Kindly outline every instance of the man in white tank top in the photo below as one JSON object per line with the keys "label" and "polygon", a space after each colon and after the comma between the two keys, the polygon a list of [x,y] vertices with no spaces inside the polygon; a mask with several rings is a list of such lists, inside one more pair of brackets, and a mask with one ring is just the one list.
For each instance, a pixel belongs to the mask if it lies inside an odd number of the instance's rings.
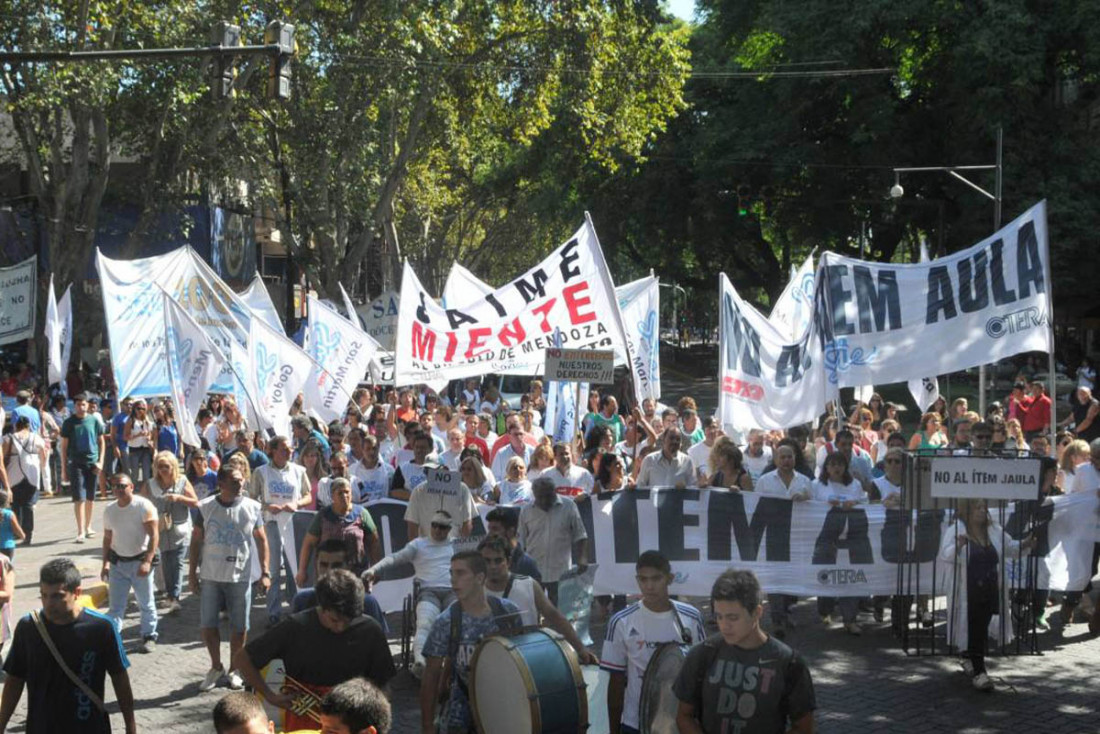
{"label": "man in white tank top", "polygon": [[485,588],[486,594],[510,600],[519,608],[523,625],[527,627],[540,626],[540,617],[546,626],[560,633],[576,651],[581,664],[598,664],[598,658],[588,650],[564,615],[550,603],[540,584],[531,577],[511,573],[508,560],[511,554],[508,542],[500,536],[488,536],[479,544],[478,549],[487,564]]}

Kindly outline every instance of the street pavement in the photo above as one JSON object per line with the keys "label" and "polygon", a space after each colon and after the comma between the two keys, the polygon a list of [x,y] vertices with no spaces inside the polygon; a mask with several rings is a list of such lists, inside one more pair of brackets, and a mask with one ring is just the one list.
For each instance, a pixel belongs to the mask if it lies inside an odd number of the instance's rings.
{"label": "street pavement", "polygon": [[[867,614],[865,635],[853,638],[838,626],[826,630],[816,618],[814,603],[802,601],[794,610],[799,627],[787,640],[808,659],[817,696],[817,731],[874,734],[881,732],[957,732],[969,734],[1021,731],[1045,734],[1100,732],[1100,701],[1095,682],[1100,666],[1100,640],[1090,637],[1083,623],[1039,635],[1041,655],[991,658],[990,671],[999,688],[994,694],[974,691],[954,658],[907,656],[887,624],[875,624]],[[198,598],[185,596],[182,611],[161,620],[159,645],[153,654],[138,654],[138,614],[132,602],[122,636],[131,657],[130,675],[137,702],[137,718],[140,731],[179,732],[211,731],[211,710],[226,688],[200,694],[196,689],[210,662],[198,635]],[[67,498],[52,498],[38,503],[34,546],[17,550],[16,615],[23,615],[37,604],[37,568],[48,558],[72,556],[87,578],[97,578],[101,557],[100,536],[84,544],[75,544],[71,506]],[[396,733],[419,733],[418,685],[405,671],[391,684]],[[109,684],[107,692],[115,732],[124,730]],[[25,707],[21,704],[8,731],[24,732]],[[262,610],[254,610],[254,630],[262,629]],[[99,532],[103,503],[97,503],[94,527]],[[594,624],[594,637],[599,640],[604,626]],[[223,657],[228,658],[228,644],[224,642]],[[395,616],[390,628],[400,630]],[[394,638],[391,645],[396,655],[398,644]]]}

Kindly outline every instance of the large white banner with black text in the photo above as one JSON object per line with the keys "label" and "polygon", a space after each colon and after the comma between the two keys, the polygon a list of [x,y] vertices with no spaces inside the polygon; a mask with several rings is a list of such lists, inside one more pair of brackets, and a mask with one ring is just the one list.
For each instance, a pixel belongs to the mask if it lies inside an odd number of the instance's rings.
{"label": "large white banner with black text", "polygon": [[13,266],[0,269],[0,345],[31,338],[34,334],[36,313],[37,275],[37,258],[33,256]]}
{"label": "large white banner with black text", "polygon": [[[846,596],[891,595],[897,592],[899,564],[918,563],[928,591],[943,535],[955,526],[946,510],[929,510],[917,516],[875,504],[846,511],[818,502],[804,502],[710,489],[690,490],[661,489],[615,493],[611,499],[596,498],[577,504],[590,539],[589,561],[598,564],[594,592],[606,594],[637,594],[634,565],[640,552],[656,548],[671,560],[675,580],[671,592],[689,596],[707,596],[717,575],[731,567],[754,570],[766,592],[806,596]],[[1091,552],[1097,505],[1095,492],[1059,497],[1036,514],[1008,509],[998,521],[1017,538],[1032,528],[1039,540],[1039,587],[1062,590],[1083,588],[1091,574]],[[404,514],[407,503],[388,499],[368,504],[387,554],[399,549],[407,542]],[[403,597],[411,591],[412,568],[394,568],[392,576],[375,584],[375,594],[385,610],[400,610]],[[483,520],[478,518],[471,538],[460,542],[474,548],[485,532]],[[1024,565],[1011,558],[1006,578],[1019,577]],[[941,564],[936,571],[942,585],[950,572]],[[493,508],[481,505],[481,518]]]}
{"label": "large white banner with black text", "polygon": [[555,327],[561,329],[565,348],[598,349],[619,349],[628,354],[621,315],[608,269],[591,221],[586,221],[574,235],[534,268],[504,286],[459,308],[439,305],[428,294],[408,263],[404,265],[395,351],[397,384],[432,382],[505,371],[522,364],[541,365]]}

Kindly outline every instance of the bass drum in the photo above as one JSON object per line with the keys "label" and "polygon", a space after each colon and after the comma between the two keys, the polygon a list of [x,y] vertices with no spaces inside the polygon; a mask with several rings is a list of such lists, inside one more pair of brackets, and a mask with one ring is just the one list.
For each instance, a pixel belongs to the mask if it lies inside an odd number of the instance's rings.
{"label": "bass drum", "polygon": [[493,636],[483,639],[478,645],[472,658],[469,682],[471,705],[478,732],[483,734],[579,734],[588,730],[588,705],[585,683],[575,653],[561,635],[549,630],[536,630],[513,636]]}
{"label": "bass drum", "polygon": [[646,668],[643,679],[640,699],[639,720],[641,734],[678,734],[679,730],[675,720],[679,702],[673,691],[673,685],[679,674],[686,658],[686,649],[679,643],[670,642],[659,645],[654,652]]}

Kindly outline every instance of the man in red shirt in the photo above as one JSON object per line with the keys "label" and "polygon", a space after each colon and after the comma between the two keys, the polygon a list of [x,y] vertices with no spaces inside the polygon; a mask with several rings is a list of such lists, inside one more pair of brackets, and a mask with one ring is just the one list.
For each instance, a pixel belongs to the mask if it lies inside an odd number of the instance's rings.
{"label": "man in red shirt", "polygon": [[1025,404],[1021,403],[1018,408],[1022,416],[1021,426],[1024,432],[1026,440],[1030,441],[1037,436],[1041,435],[1048,431],[1051,419],[1052,403],[1050,397],[1045,394],[1045,385],[1039,381],[1033,381],[1030,385],[1031,402]]}
{"label": "man in red shirt", "polygon": [[464,440],[464,446],[475,446],[479,451],[482,456],[484,465],[491,466],[490,452],[487,442],[478,435],[478,430],[480,419],[477,413],[467,413],[465,422],[466,434]]}

